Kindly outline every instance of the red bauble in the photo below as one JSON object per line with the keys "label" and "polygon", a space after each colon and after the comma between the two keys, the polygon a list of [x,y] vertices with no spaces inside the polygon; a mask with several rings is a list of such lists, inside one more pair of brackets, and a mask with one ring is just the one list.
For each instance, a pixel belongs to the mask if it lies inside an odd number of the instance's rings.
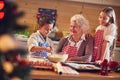
{"label": "red bauble", "polygon": [[118,62],[114,61],[110,61],[109,64],[109,68],[112,70],[114,70],[118,68],[119,64]]}
{"label": "red bauble", "polygon": [[3,19],[4,15],[4,12],[0,12],[0,19]]}
{"label": "red bauble", "polygon": [[1,11],[4,7],[4,1],[0,1],[0,9]]}
{"label": "red bauble", "polygon": [[100,74],[104,76],[107,76],[108,74],[108,60],[106,58],[100,65],[101,67]]}

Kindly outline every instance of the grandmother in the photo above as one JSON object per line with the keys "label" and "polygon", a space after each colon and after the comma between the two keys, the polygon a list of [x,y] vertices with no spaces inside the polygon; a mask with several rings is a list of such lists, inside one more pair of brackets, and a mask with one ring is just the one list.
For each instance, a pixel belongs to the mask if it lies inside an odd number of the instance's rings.
{"label": "grandmother", "polygon": [[70,20],[70,25],[69,30],[70,28],[70,34],[67,36],[61,39],[57,47],[56,52],[57,53],[68,54],[68,60],[71,61],[75,61],[86,62],[90,62],[92,57],[93,49],[93,37],[89,35],[88,37],[86,34],[87,30],[88,32],[89,26],[88,20],[86,20],[86,19],[83,15],[79,14],[75,14],[77,15],[72,16]]}

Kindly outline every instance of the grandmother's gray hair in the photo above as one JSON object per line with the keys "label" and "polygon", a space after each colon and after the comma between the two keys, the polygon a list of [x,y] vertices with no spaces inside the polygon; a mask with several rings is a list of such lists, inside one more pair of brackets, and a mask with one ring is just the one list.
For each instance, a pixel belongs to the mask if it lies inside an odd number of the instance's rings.
{"label": "grandmother's gray hair", "polygon": [[88,21],[83,15],[79,14],[75,14],[75,15],[71,17],[70,21],[73,22],[75,21],[76,22],[78,26],[80,26],[84,34],[89,28],[89,22]]}

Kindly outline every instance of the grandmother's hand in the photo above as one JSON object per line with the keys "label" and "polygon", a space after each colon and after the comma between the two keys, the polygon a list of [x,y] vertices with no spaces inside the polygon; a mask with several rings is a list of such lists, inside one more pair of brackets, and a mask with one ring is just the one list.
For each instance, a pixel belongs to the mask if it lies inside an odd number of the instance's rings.
{"label": "grandmother's hand", "polygon": [[68,58],[67,61],[77,61],[78,59],[78,57],[70,57],[72,58]]}
{"label": "grandmother's hand", "polygon": [[71,61],[71,58],[68,58],[67,61]]}

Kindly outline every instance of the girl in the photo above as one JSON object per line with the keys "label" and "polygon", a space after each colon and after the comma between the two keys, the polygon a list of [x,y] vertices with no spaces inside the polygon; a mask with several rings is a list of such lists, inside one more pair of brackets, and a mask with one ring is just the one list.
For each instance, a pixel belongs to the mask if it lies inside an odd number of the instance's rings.
{"label": "girl", "polygon": [[116,20],[114,9],[111,7],[107,7],[103,9],[100,13],[99,17],[99,21],[100,25],[96,28],[95,37],[94,48],[93,61],[98,62],[96,63],[100,63],[105,59],[107,59],[109,62],[110,58],[110,52],[111,52],[110,48],[113,44],[113,43],[116,38],[117,31]]}

